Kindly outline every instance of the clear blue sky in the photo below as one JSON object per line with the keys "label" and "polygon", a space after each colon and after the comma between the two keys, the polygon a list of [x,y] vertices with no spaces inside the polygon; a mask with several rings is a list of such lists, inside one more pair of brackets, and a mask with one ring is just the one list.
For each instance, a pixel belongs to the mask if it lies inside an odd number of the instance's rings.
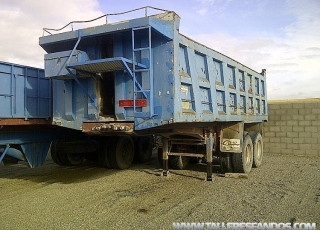
{"label": "clear blue sky", "polygon": [[[320,97],[320,0],[314,0],[169,0],[142,0],[138,1],[128,0],[124,1],[106,0],[1,0],[0,15],[0,60],[10,62],[42,67],[44,51],[38,46],[38,39],[42,34],[42,27],[58,28],[73,20],[88,20],[104,14],[121,12],[148,5],[174,11],[181,17],[180,29],[181,33],[237,60],[257,71],[267,68],[268,99],[308,98]],[[118,21],[123,17],[110,17],[110,21]],[[137,16],[132,14],[128,18]],[[142,11],[139,16],[143,15]]]}

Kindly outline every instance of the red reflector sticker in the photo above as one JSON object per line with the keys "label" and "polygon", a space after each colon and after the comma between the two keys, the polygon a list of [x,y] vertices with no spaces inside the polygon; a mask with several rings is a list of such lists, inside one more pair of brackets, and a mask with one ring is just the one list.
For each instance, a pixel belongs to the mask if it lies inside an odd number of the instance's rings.
{"label": "red reflector sticker", "polygon": [[[134,101],[132,100],[119,100],[119,106],[122,107],[133,107],[134,105]],[[146,107],[147,105],[147,100],[145,99],[136,99],[135,104],[136,107]]]}

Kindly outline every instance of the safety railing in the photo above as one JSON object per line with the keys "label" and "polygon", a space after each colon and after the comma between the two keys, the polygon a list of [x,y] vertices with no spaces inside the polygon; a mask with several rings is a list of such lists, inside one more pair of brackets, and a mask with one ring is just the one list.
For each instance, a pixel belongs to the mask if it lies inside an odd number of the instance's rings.
{"label": "safety railing", "polygon": [[54,32],[57,32],[62,30],[68,27],[69,26],[71,26],[71,31],[73,31],[73,25],[77,23],[89,23],[100,19],[105,17],[106,23],[107,25],[108,23],[108,17],[111,16],[115,16],[122,15],[137,11],[142,10],[144,10],[145,14],[145,17],[148,17],[148,9],[150,9],[165,12],[170,12],[167,10],[158,8],[150,6],[144,6],[146,7],[142,7],[127,11],[118,13],[106,14],[99,17],[95,18],[91,20],[81,21],[72,21],[70,22],[66,25],[61,28],[57,29],[47,28],[43,28],[43,37],[45,34],[45,32],[51,35],[53,31]]}

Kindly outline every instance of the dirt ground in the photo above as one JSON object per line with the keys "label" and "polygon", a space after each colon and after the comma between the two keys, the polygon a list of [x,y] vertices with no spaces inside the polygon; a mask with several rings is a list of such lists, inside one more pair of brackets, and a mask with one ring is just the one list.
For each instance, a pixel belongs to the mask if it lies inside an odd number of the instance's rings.
{"label": "dirt ground", "polygon": [[152,162],[146,164],[134,165],[131,169],[122,171],[100,168],[94,162],[89,162],[79,167],[62,167],[55,164],[49,158],[44,166],[34,169],[29,169],[23,164],[7,167],[0,165],[0,192],[1,196],[0,209],[0,221],[1,229],[173,229],[172,222],[290,222],[293,218],[300,223],[320,223],[320,158],[272,155],[268,154],[264,158],[263,166],[252,171],[247,179],[226,178],[218,173],[219,168],[214,166],[215,176],[214,182],[204,182],[206,168],[203,164],[192,165],[190,169],[181,171],[172,170],[169,178],[160,177],[160,171],[156,157],[153,157]]}

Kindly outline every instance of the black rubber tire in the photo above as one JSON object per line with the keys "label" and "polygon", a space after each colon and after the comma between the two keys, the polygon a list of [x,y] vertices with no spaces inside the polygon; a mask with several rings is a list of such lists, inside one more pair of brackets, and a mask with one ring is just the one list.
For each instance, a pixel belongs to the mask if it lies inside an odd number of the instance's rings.
{"label": "black rubber tire", "polygon": [[109,158],[111,166],[116,169],[126,169],[130,167],[133,161],[134,155],[134,144],[132,138],[127,136],[123,136],[118,138],[117,139],[117,140],[111,144],[110,149]]}
{"label": "black rubber tire", "polygon": [[190,157],[178,156],[169,156],[169,163],[171,167],[171,168],[181,170],[186,169],[190,162]]}
{"label": "black rubber tire", "polygon": [[253,166],[254,168],[258,168],[262,163],[263,153],[263,142],[262,135],[258,132],[250,132],[249,134],[252,140],[253,146]]}
{"label": "black rubber tire", "polygon": [[110,161],[110,151],[112,151],[111,147],[112,143],[116,140],[113,138],[109,138],[111,139],[107,139],[103,147],[99,152],[99,162],[102,167],[108,168],[112,168]]}
{"label": "black rubber tire", "polygon": [[61,164],[59,165],[68,166],[77,166],[83,163],[84,159],[85,159],[85,154],[81,153],[73,153],[61,151],[62,147],[63,149],[63,143],[59,148],[60,141],[57,141],[54,146],[55,146],[54,151],[53,150],[56,160]]}
{"label": "black rubber tire", "polygon": [[251,138],[249,135],[245,135],[244,138],[243,142],[242,151],[241,153],[233,153],[232,158],[232,162],[233,168],[235,173],[244,173],[248,174],[251,171],[253,162],[253,146]]}
{"label": "black rubber tire", "polygon": [[142,163],[145,163],[150,161],[152,156],[153,146],[152,140],[153,140],[151,136],[144,136],[142,137],[138,137],[137,141],[135,150],[136,148],[135,155],[135,160]]}
{"label": "black rubber tire", "polygon": [[66,165],[73,166],[77,166],[82,164],[85,158],[85,155],[81,153],[62,153],[60,152],[59,154],[61,159],[61,155],[65,155],[62,157],[67,159],[65,159]]}
{"label": "black rubber tire", "polygon": [[60,159],[60,157],[58,153],[57,148],[58,141],[52,141],[50,148],[50,151],[49,149],[51,157],[54,162],[55,163],[61,166],[63,166],[64,165]]}

